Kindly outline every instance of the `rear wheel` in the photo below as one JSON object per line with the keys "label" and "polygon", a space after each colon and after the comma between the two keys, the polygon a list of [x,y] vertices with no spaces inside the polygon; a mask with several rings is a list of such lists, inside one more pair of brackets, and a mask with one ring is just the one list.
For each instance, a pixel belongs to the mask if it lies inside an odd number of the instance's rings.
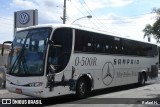
{"label": "rear wheel", "polygon": [[139,84],[140,86],[144,86],[145,84],[145,73],[141,73],[139,76]]}
{"label": "rear wheel", "polygon": [[78,98],[82,98],[86,97],[87,92],[87,88],[85,78],[84,80],[83,78],[79,80],[77,84],[76,90],[76,94]]}

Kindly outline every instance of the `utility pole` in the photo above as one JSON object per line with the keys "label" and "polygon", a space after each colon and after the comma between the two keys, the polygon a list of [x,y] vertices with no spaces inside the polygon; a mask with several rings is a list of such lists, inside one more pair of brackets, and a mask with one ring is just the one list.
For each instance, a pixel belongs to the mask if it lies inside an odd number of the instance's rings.
{"label": "utility pole", "polygon": [[64,4],[63,13],[63,18],[62,21],[63,19],[63,24],[67,23],[66,22],[66,0],[64,0]]}

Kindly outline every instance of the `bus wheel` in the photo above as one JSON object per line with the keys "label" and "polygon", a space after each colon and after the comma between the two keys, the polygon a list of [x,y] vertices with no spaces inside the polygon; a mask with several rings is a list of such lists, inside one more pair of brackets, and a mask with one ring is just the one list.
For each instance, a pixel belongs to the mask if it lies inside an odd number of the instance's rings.
{"label": "bus wheel", "polygon": [[145,84],[145,73],[142,73],[138,76],[140,76],[139,79],[139,84],[140,86],[144,86]]}
{"label": "bus wheel", "polygon": [[78,81],[76,89],[76,94],[78,98],[85,98],[86,96],[87,90],[86,83],[85,79],[82,78],[79,80]]}

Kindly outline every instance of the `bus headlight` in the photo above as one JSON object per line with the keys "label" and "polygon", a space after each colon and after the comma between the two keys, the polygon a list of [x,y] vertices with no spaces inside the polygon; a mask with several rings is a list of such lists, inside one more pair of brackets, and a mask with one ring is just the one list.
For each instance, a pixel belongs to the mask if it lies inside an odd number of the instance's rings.
{"label": "bus headlight", "polygon": [[38,87],[43,85],[43,83],[41,82],[32,82],[34,83],[30,83],[29,86],[32,87]]}

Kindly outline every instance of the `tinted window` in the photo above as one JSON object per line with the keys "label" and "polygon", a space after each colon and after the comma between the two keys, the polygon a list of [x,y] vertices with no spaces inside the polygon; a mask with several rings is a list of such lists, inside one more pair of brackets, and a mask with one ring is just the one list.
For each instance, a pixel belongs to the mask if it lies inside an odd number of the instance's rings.
{"label": "tinted window", "polygon": [[140,42],[132,40],[126,39],[121,38],[108,35],[100,34],[97,33],[80,30],[75,30],[75,46],[74,51],[77,52],[97,53],[106,54],[121,54],[125,55],[140,56],[153,56],[158,55],[157,51],[157,47],[156,45],[152,45],[147,43]]}
{"label": "tinted window", "polygon": [[56,72],[57,73],[63,70],[67,65],[69,61],[71,55],[72,43],[72,29],[66,28],[59,28],[61,29],[56,29],[52,37],[52,41],[55,43],[53,44],[59,47],[51,46],[50,45],[48,60],[48,64],[51,64],[57,67]]}
{"label": "tinted window", "polygon": [[97,53],[112,53],[112,47],[113,49],[112,43],[113,45],[113,39],[114,41],[113,37],[104,35],[91,32],[84,31],[78,30],[76,30],[75,35],[75,46],[74,50],[77,52],[82,52]]}

